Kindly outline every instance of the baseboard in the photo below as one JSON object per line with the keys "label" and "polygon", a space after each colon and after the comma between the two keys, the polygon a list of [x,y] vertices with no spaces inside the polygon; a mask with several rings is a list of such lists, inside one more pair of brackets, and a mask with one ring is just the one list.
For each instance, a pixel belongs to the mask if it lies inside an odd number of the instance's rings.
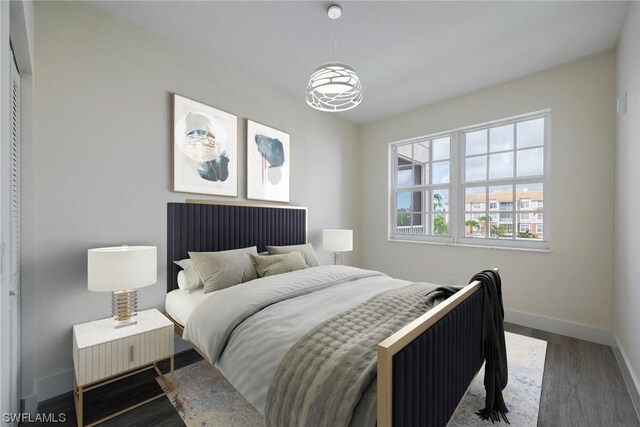
{"label": "baseboard", "polygon": [[74,373],[72,368],[47,377],[43,378],[37,380],[37,397],[38,403],[68,392],[73,391],[73,379]]}
{"label": "baseboard", "polygon": [[507,309],[505,312],[505,321],[516,324],[558,334],[610,346],[614,346],[615,342],[612,331],[559,319],[536,314]]}
{"label": "baseboard", "polygon": [[[43,378],[37,380],[37,394],[36,400],[38,403],[60,395],[69,392],[73,390],[73,379],[74,373],[72,368],[68,370]],[[180,337],[176,335],[174,338],[174,353],[179,353],[191,349],[188,343]]]}
{"label": "baseboard", "polygon": [[36,394],[31,394],[33,395],[23,397],[21,400],[21,412],[30,414],[34,419],[37,413],[38,400]]}
{"label": "baseboard", "polygon": [[628,359],[624,349],[620,344],[617,334],[614,334],[615,344],[613,347],[614,353],[629,393],[638,418],[640,419],[640,382],[636,373],[628,362]]}

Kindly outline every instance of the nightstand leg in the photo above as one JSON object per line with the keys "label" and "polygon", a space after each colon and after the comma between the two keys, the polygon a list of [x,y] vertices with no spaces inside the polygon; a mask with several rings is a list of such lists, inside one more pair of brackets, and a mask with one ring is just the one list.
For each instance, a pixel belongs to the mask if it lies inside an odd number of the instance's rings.
{"label": "nightstand leg", "polygon": [[83,427],[83,387],[77,385],[77,380],[74,374],[74,397],[77,419],[77,423],[78,427]]}
{"label": "nightstand leg", "polygon": [[170,378],[171,390],[173,390],[175,389],[175,385],[174,366],[174,356],[172,353],[170,360]]}

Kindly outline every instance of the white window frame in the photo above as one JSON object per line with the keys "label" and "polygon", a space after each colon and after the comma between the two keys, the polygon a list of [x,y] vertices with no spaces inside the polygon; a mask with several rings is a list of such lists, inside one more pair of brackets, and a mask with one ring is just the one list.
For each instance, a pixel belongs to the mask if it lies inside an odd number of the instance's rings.
{"label": "white window frame", "polygon": [[[519,115],[423,136],[396,141],[389,143],[389,169],[388,240],[392,241],[455,245],[462,246],[550,251],[551,246],[549,213],[550,179],[549,160],[551,143],[550,139],[551,109]],[[449,226],[450,236],[412,235],[395,234],[396,208],[396,190],[407,191],[417,187],[397,187],[396,161],[394,155],[394,148],[399,145],[441,138],[446,136],[450,136],[450,169],[449,198]],[[491,179],[469,182],[464,181],[465,150],[464,133],[497,126],[503,126],[523,121],[538,119],[544,118],[545,122],[543,150],[543,176],[520,178],[515,177],[517,151],[514,139],[514,177],[503,179]],[[464,193],[466,187],[487,187],[499,185],[533,184],[542,182],[544,190],[544,212],[546,217],[543,227],[545,231],[542,240],[517,239],[517,216],[520,212],[519,205],[514,190],[514,199],[512,204],[513,232],[514,239],[465,237],[465,206]],[[487,177],[489,177],[489,167],[487,163]],[[487,197],[484,203],[491,203]],[[493,213],[499,214],[500,210]]]}
{"label": "white window frame", "polygon": [[[421,242],[428,238],[430,242],[439,243],[452,243],[454,232],[452,228],[453,223],[451,219],[453,209],[452,204],[455,204],[452,180],[455,173],[453,169],[454,157],[453,139],[450,139],[449,164],[449,183],[441,184],[430,184],[401,187],[397,187],[397,163],[394,154],[394,147],[434,140],[445,137],[450,136],[452,132],[443,132],[423,137],[418,137],[400,141],[389,144],[389,156],[390,160],[389,177],[389,197],[390,213],[388,235],[390,240],[405,241],[414,241]],[[395,224],[397,212],[397,192],[426,191],[433,191],[439,189],[445,189],[449,191],[449,207],[446,213],[449,217],[449,236],[426,235],[396,234],[392,232],[397,228],[391,226],[391,223]],[[429,208],[428,213],[433,214],[431,205],[433,201],[425,198],[425,202],[429,204]],[[431,230],[432,225],[431,222],[423,224],[428,232]],[[433,164],[432,156],[433,154],[430,149],[429,158],[429,165]]]}

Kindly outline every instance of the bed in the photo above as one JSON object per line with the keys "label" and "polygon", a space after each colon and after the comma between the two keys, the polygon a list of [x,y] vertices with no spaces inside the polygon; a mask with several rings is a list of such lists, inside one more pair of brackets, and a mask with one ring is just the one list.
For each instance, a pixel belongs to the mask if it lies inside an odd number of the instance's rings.
{"label": "bed", "polygon": [[[208,362],[214,364],[229,380],[260,412],[273,407],[282,404],[273,395],[270,385],[280,380],[283,360],[291,357],[288,348],[302,336],[341,313],[360,306],[374,296],[408,290],[410,282],[390,278],[382,273],[341,266],[327,266],[258,279],[212,293],[179,290],[177,284],[178,266],[173,262],[188,257],[187,252],[219,251],[254,246],[263,251],[267,245],[280,246],[302,244],[307,242],[307,209],[295,207],[188,201],[168,204],[167,293],[166,315],[174,322],[177,333],[184,337]],[[375,380],[359,390],[350,425],[407,426],[444,426],[452,415],[471,381],[483,363],[482,338],[482,313],[483,295],[479,282],[474,282],[393,333],[382,336],[372,357]]]}

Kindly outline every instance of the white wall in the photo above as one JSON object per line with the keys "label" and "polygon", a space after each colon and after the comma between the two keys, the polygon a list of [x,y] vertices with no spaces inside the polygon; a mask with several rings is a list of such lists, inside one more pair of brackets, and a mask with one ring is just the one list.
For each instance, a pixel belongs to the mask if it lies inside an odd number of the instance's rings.
{"label": "white wall", "polygon": [[[550,324],[548,317],[562,319],[565,327],[574,329],[574,335],[589,330],[599,338],[606,337],[613,326],[613,196],[615,115],[615,52],[609,51],[589,58],[414,111],[365,125],[361,130],[362,180],[361,261],[362,267],[380,270],[397,277],[448,284],[453,280],[458,284],[465,284],[474,273],[484,268],[499,267],[504,281],[504,301],[513,321],[537,322],[534,326],[543,327]],[[540,110],[551,108],[550,161],[550,182],[545,195],[545,218],[550,224],[551,252],[545,253],[394,242],[387,241],[388,201],[388,146],[390,142]],[[530,316],[515,312],[534,314]]]}
{"label": "white wall", "polygon": [[640,5],[632,1],[618,47],[617,74],[618,94],[627,93],[627,110],[625,114],[619,114],[617,122],[616,170],[615,185],[616,200],[615,209],[615,326],[618,343],[631,377],[625,379],[635,384],[635,391],[630,387],[637,410],[640,414],[640,400],[637,393],[640,388],[640,230],[638,226],[640,215],[640,32]]}
{"label": "white wall", "polygon": [[[110,295],[86,291],[86,249],[93,247],[125,243],[158,245],[158,284],[139,290],[141,308],[163,307],[165,294],[166,202],[204,197],[172,192],[172,139],[171,92],[177,92],[240,115],[290,132],[292,157],[291,204],[309,206],[309,237],[326,263],[329,256],[320,249],[322,228],[356,228],[358,167],[358,127],[330,114],[316,112],[305,105],[302,87],[299,98],[292,99],[254,79],[154,37],[83,2],[37,2],[36,17],[35,146],[26,173],[32,175],[33,198],[31,222],[22,225],[33,230],[32,258],[28,287],[32,290],[33,324],[33,354],[39,399],[47,398],[71,386],[71,325],[109,315]],[[244,158],[245,120],[239,126],[240,159]],[[240,161],[239,194],[245,197],[244,162]],[[357,265],[357,251],[347,261]]]}

